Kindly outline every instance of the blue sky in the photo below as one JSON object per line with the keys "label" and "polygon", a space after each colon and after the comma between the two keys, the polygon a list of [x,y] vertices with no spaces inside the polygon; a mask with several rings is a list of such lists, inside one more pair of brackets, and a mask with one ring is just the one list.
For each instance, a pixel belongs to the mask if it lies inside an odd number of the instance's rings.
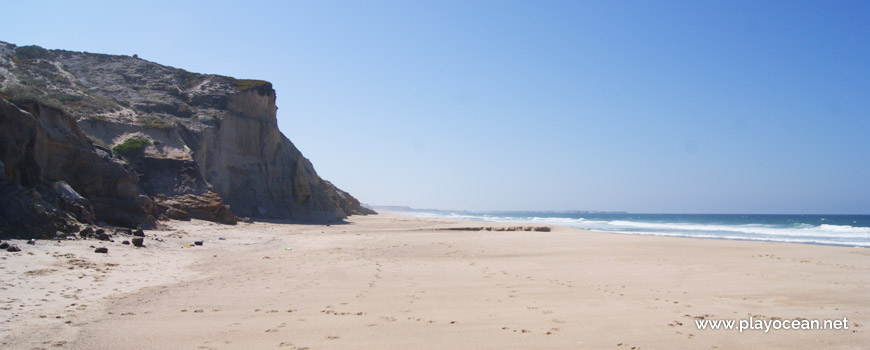
{"label": "blue sky", "polygon": [[48,48],[130,55],[191,71],[270,80],[277,91],[279,127],[313,163],[320,174],[366,203],[405,205],[426,208],[485,210],[625,210],[634,212],[763,213],[870,213],[870,31],[870,2],[864,1],[285,1],[244,4],[240,2],[55,2],[18,2],[4,5],[4,25],[0,40],[22,45],[35,44]]}

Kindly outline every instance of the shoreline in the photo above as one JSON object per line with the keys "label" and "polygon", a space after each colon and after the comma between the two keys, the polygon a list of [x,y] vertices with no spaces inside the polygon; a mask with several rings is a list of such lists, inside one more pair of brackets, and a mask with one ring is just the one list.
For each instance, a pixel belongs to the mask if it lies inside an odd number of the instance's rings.
{"label": "shoreline", "polygon": [[[504,223],[521,222],[555,225],[596,232],[649,236],[695,238],[747,241],[792,243],[861,248],[870,248],[870,215],[854,214],[670,214],[591,212],[552,212],[520,211],[498,212],[430,211],[419,210],[417,211],[393,211],[394,214],[423,218],[443,218],[487,223],[498,222]],[[749,221],[746,217],[754,217],[759,219]],[[832,218],[842,218],[839,220],[827,221]],[[718,218],[711,222],[710,217]]]}
{"label": "shoreline", "polygon": [[[870,251],[825,245],[652,236],[595,232],[548,224],[552,231],[451,231],[444,228],[482,225],[479,221],[420,218],[389,213],[375,216],[352,216],[346,224],[326,226],[260,223],[225,226],[198,221],[169,223],[173,231],[148,231],[148,249],[109,245],[109,255],[94,254],[89,247],[98,241],[40,241],[14,256],[2,255],[4,297],[44,293],[34,300],[4,300],[2,342],[6,348],[252,348],[445,348],[678,348],[746,348],[769,347],[812,348],[849,348],[870,342],[866,327],[870,313]],[[709,319],[829,319],[847,317],[853,326],[850,330],[774,331],[770,333],[698,330],[693,323],[698,317]],[[543,225],[543,223],[484,223],[488,226]],[[66,271],[69,260],[91,263]],[[179,248],[196,240],[205,240],[203,247]]]}

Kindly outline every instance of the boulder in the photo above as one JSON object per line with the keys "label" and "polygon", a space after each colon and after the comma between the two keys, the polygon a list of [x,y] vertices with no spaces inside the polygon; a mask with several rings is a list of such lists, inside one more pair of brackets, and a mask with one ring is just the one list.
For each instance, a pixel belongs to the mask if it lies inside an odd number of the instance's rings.
{"label": "boulder", "polygon": [[105,241],[109,241],[111,239],[110,235],[106,233],[104,229],[97,229],[93,236],[95,238],[99,240]]}
{"label": "boulder", "polygon": [[173,207],[169,207],[168,209],[167,207],[165,214],[167,218],[175,220],[179,220],[188,221],[191,219],[189,213],[186,211]]}
{"label": "boulder", "polygon": [[231,210],[229,206],[225,205],[221,197],[212,192],[199,195],[194,195],[190,194],[164,199],[157,198],[157,203],[158,207],[164,207],[166,215],[173,219],[182,220],[197,219],[217,222],[225,224],[236,224],[238,219]]}
{"label": "boulder", "polygon": [[94,252],[97,253],[104,253],[102,254],[108,253],[108,248],[104,247],[97,247]]}
{"label": "boulder", "polygon": [[91,227],[87,227],[83,229],[82,229],[79,234],[81,238],[86,238],[94,234],[94,229]]}
{"label": "boulder", "polygon": [[69,185],[62,181],[53,181],[50,186],[57,196],[57,206],[75,215],[79,222],[88,223],[93,223],[95,220],[94,208],[92,203],[78,193]]}

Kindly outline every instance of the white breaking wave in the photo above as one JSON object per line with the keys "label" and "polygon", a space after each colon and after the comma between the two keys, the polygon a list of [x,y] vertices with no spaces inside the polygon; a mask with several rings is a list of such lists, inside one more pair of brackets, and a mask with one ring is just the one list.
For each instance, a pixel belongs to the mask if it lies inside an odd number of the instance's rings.
{"label": "white breaking wave", "polygon": [[855,227],[847,225],[823,225],[797,224],[791,227],[759,224],[750,224],[734,225],[667,222],[653,222],[618,220],[609,221],[591,220],[580,218],[558,217],[516,216],[462,213],[419,213],[409,213],[421,217],[436,217],[491,222],[536,222],[573,227],[595,231],[628,234],[680,237],[764,241],[817,244],[842,245],[864,247],[870,247],[870,227]]}
{"label": "white breaking wave", "polygon": [[[870,228],[832,225],[826,225],[816,226],[804,224],[794,227],[779,227],[754,224],[746,225],[721,225],[699,224],[673,223],[656,223],[625,221],[612,221],[608,223],[616,228],[624,227],[633,228],[642,228],[662,230],[695,231],[704,231],[733,232],[749,234],[773,236],[791,236],[837,238],[853,238],[870,239]],[[850,228],[854,230],[846,229]]]}
{"label": "white breaking wave", "polygon": [[772,242],[795,243],[812,244],[835,245],[862,247],[870,248],[870,242],[864,241],[844,241],[819,238],[781,238],[773,239],[766,237],[758,237],[731,235],[699,234],[681,233],[661,232],[639,231],[605,231],[591,230],[593,231],[611,233],[655,236],[676,237],[691,238],[718,239],[733,240],[765,241]]}
{"label": "white breaking wave", "polygon": [[847,225],[833,225],[823,224],[818,227],[823,231],[836,232],[852,232],[865,233],[870,234],[870,227],[855,227]]}

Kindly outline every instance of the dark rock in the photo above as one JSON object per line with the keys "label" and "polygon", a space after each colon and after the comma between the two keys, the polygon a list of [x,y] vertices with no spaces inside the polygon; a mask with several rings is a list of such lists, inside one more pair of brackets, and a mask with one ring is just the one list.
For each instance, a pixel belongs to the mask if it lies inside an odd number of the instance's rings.
{"label": "dark rock", "polygon": [[541,232],[550,232],[550,227],[543,226],[539,226],[534,228],[534,231]]}
{"label": "dark rock", "polygon": [[94,233],[94,229],[91,227],[86,227],[85,229],[81,230],[79,234],[82,238],[86,238],[93,234]]}
{"label": "dark rock", "polygon": [[9,246],[10,248],[10,244],[6,242],[2,242],[1,244],[0,242],[0,250],[4,250],[8,248]]}
{"label": "dark rock", "polygon": [[31,239],[27,241],[27,244],[31,245],[35,245],[36,243],[35,239]]}
{"label": "dark rock", "polygon": [[140,237],[145,237],[145,234],[143,230],[142,229],[138,229],[133,232],[133,236]]}
{"label": "dark rock", "polygon": [[133,230],[128,228],[123,228],[119,229],[115,229],[117,230],[115,232],[118,234],[128,235],[132,235],[133,234]]}
{"label": "dark rock", "polygon": [[136,238],[132,238],[132,244],[137,247],[141,247],[144,246],[144,238],[140,237],[134,237]]}
{"label": "dark rock", "polygon": [[127,240],[124,240],[120,243],[124,245],[128,245],[131,243]]}
{"label": "dark rock", "polygon": [[94,252],[97,253],[108,253],[108,248],[104,247],[98,247],[100,248],[96,248]]}
{"label": "dark rock", "polygon": [[18,252],[22,250],[16,245],[12,245],[5,249],[9,252]]}
{"label": "dark rock", "polygon": [[[97,230],[97,231],[94,235],[95,238],[99,240],[105,241],[109,241],[111,239],[109,235],[105,233],[104,230]],[[100,232],[101,231],[102,231],[104,232]]]}
{"label": "dark rock", "polygon": [[203,245],[203,241],[195,241],[194,244],[198,246],[202,246]]}
{"label": "dark rock", "polygon": [[73,214],[80,222],[89,223],[93,223],[95,220],[94,208],[92,203],[77,192],[69,185],[62,181],[51,182],[51,187],[56,195],[55,205]]}
{"label": "dark rock", "polygon": [[[50,202],[51,198],[33,196],[37,191],[6,182],[0,184],[0,237],[29,239],[30,238],[53,239],[57,232],[69,232],[75,230],[76,221],[66,212]],[[0,135],[0,144],[4,142],[2,134]],[[0,134],[2,133],[3,126],[0,126]]]}

